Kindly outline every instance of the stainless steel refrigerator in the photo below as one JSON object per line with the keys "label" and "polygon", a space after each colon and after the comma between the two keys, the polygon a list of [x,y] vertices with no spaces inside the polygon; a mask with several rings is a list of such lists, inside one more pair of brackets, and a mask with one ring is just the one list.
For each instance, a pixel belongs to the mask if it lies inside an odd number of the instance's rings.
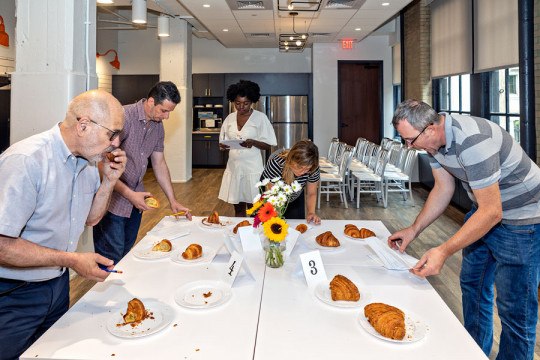
{"label": "stainless steel refrigerator", "polygon": [[[271,153],[280,148],[291,148],[297,141],[308,138],[308,96],[261,96],[258,102],[253,104],[253,108],[266,114],[273,126],[277,140],[277,146],[272,147]],[[235,111],[234,104],[230,102],[230,112]]]}

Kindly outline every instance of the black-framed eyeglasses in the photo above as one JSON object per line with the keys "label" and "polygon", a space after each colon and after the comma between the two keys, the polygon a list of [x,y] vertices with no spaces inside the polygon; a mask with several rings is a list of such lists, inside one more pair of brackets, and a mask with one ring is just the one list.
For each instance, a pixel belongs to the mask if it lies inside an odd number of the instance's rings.
{"label": "black-framed eyeglasses", "polygon": [[420,136],[429,126],[433,125],[433,123],[429,123],[422,129],[418,135],[411,140],[404,140],[410,145],[408,146],[413,146],[413,145],[415,142]]}
{"label": "black-framed eyeglasses", "polygon": [[[121,131],[122,130],[112,130],[100,124],[89,118],[88,119],[89,121],[109,131],[111,134],[109,138],[109,141],[113,141],[116,137],[118,137]],[[82,118],[78,117],[77,116],[77,121],[78,121]]]}

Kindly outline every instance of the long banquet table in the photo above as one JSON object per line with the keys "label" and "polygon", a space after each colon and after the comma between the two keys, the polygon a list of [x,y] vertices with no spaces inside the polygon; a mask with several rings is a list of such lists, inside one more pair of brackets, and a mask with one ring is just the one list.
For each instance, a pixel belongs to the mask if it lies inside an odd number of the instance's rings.
{"label": "long banquet table", "polygon": [[[223,245],[225,236],[230,236],[232,227],[242,219],[238,218],[222,219],[232,224],[222,230],[208,229],[201,225],[202,217],[196,217],[190,222],[166,217],[154,228],[159,230],[176,228],[180,231],[191,231],[188,235],[172,240],[174,249],[182,249],[194,242],[216,250],[217,254],[212,262],[184,265],[167,258],[148,260],[133,256],[158,241],[159,237],[148,233],[116,267],[125,273],[112,275],[103,283],[98,283],[22,355],[21,359],[267,359],[328,359],[332,358],[395,359],[487,359],[483,353],[429,283],[406,272],[386,270],[362,240],[352,240],[343,236],[344,224],[349,223],[372,229],[382,241],[390,234],[381,221],[339,220],[323,220],[321,226],[314,226],[302,235],[282,268],[272,269],[265,266],[262,251],[247,252],[243,255],[252,277],[241,271],[232,289],[231,299],[213,308],[193,309],[178,305],[174,295],[177,289],[195,281],[219,281],[226,271],[229,253]],[[310,241],[314,236],[330,229],[344,246],[338,251],[321,252],[328,281],[336,274],[345,275],[357,285],[361,294],[361,307],[340,308],[323,302],[308,289],[298,255],[311,250]],[[398,307],[411,314],[426,327],[425,335],[416,342],[397,343],[380,339],[367,332],[360,323],[364,305],[372,302],[384,302]],[[157,301],[168,306],[171,323],[157,333],[132,339],[114,336],[107,330],[107,324],[118,311],[124,312],[128,301],[136,297],[146,302]],[[241,252],[240,240],[232,236],[233,245]],[[295,226],[301,220],[289,220],[290,225]]]}

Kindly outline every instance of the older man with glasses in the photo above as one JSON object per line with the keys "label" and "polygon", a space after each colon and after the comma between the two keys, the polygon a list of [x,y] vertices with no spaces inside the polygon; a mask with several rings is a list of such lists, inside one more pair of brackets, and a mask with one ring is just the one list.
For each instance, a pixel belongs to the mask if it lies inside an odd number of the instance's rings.
{"label": "older man with glasses", "polygon": [[388,239],[389,246],[403,252],[411,241],[442,214],[451,200],[455,186],[454,177],[459,179],[473,202],[473,209],[465,216],[465,222],[459,231],[439,246],[428,250],[411,270],[414,274],[424,277],[438,274],[447,258],[462,249],[463,259],[460,280],[461,285],[465,328],[489,357],[493,340],[493,316],[494,284],[497,289],[497,305],[502,324],[501,340],[497,359],[532,359],[534,354],[538,304],[538,288],[540,276],[540,169],[505,130],[496,124],[485,119],[466,115],[442,113],[438,115],[428,104],[415,100],[406,100],[398,106],[392,121],[393,125],[410,147],[426,150],[429,154],[435,183],[422,210],[412,225],[393,234]]}

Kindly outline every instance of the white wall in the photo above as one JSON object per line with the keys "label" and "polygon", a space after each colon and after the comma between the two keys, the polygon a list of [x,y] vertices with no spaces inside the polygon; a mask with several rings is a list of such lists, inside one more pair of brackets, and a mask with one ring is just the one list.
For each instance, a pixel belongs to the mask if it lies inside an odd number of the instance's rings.
{"label": "white wall", "polygon": [[331,138],[338,136],[338,69],[337,64],[338,60],[372,60],[383,61],[383,88],[384,136],[393,137],[393,128],[390,124],[393,113],[392,61],[391,48],[388,44],[388,36],[371,36],[355,44],[354,50],[343,50],[338,43],[319,43],[313,45],[313,117],[314,141],[322,152],[326,151]]}
{"label": "white wall", "polygon": [[118,31],[118,51],[121,67],[119,71],[114,70],[113,74],[131,75],[136,74],[159,74],[160,66],[160,41],[157,35],[156,29],[151,28],[146,30],[134,30]]}
{"label": "white wall", "polygon": [[311,49],[306,49],[301,53],[280,53],[277,48],[235,48],[229,49],[224,47],[218,42],[214,40],[200,39],[193,36],[193,60],[192,67],[193,73],[304,73],[311,73]]}

